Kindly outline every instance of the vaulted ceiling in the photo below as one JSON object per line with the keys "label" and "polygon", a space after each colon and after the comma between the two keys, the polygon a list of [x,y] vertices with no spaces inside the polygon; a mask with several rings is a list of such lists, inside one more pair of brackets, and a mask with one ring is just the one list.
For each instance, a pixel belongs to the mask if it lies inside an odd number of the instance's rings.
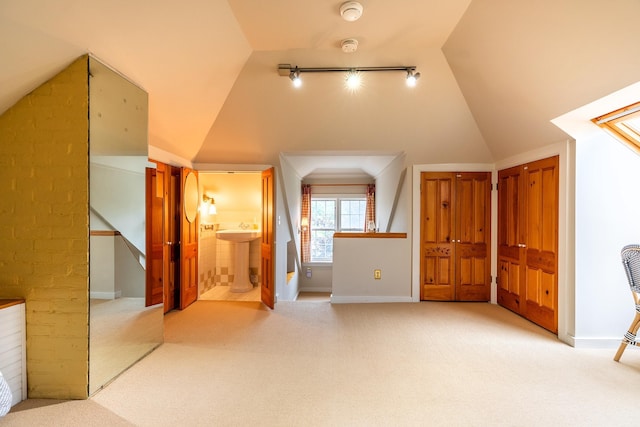
{"label": "vaulted ceiling", "polygon": [[[345,22],[339,15],[340,0],[188,0],[124,1],[70,0],[3,0],[0,9],[0,113],[87,51],[133,80],[149,93],[149,145],[197,164],[275,164],[281,152],[379,153],[383,158],[404,152],[409,163],[491,162],[569,138],[549,120],[640,80],[640,57],[636,54],[640,28],[635,22],[640,13],[640,2],[633,0],[555,0],[519,1],[507,0],[361,0],[365,12],[358,22]],[[353,94],[345,90],[341,74],[305,74],[303,87],[296,89],[276,71],[281,62],[303,67],[416,65],[422,76],[415,89],[405,87],[403,73],[366,73],[363,87]],[[347,55],[340,50],[340,41],[348,36],[359,39],[358,51]]]}

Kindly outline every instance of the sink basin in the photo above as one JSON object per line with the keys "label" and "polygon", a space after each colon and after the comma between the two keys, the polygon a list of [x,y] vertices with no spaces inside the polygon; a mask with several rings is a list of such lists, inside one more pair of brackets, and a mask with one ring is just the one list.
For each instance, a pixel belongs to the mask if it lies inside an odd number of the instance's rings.
{"label": "sink basin", "polygon": [[234,277],[229,290],[232,292],[247,292],[253,289],[253,285],[250,281],[249,268],[249,263],[250,241],[258,239],[261,235],[259,230],[221,230],[216,232],[217,238],[235,243],[235,247],[233,261]]}
{"label": "sink basin", "polygon": [[256,230],[222,230],[215,232],[218,239],[239,243],[244,242],[249,242],[256,239],[260,237],[260,231]]}

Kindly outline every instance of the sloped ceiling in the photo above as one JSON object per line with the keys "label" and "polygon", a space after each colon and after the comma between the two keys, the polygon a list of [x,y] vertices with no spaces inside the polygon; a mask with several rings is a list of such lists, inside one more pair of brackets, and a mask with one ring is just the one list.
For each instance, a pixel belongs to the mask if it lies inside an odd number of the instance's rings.
{"label": "sloped ceiling", "polygon": [[640,2],[632,0],[610,0],[605,3],[597,0],[538,0],[534,1],[484,0],[473,1],[443,49],[459,85],[485,139],[498,160],[506,157],[565,139],[567,135],[549,121],[555,118],[640,80],[640,58],[637,54],[640,30],[637,20],[640,15]]}
{"label": "sloped ceiling", "polygon": [[83,54],[91,53],[149,92],[149,144],[190,160],[198,150],[251,50],[227,2],[206,0],[155,0],[151,2],[131,1],[63,0],[2,0],[0,6],[0,113]]}
{"label": "sloped ceiling", "polygon": [[[0,113],[79,56],[89,51],[149,92],[149,144],[193,163],[276,164],[280,152],[365,152],[387,156],[391,152],[406,153],[407,163],[489,162],[568,138],[549,120],[638,80],[640,59],[635,53],[640,29],[634,22],[640,11],[638,0],[610,0],[605,4],[595,0],[542,0],[531,2],[504,0],[433,0],[361,1],[365,9],[360,21],[344,22],[338,12],[341,1],[291,0],[252,1],[248,0],[159,0],[152,2],[107,2],[95,0],[5,0],[0,3]],[[365,86],[355,94],[345,91],[339,74],[305,75],[304,86],[297,91],[276,71],[279,62],[302,66],[359,66],[416,65],[423,76],[412,91],[402,83],[402,74],[366,73]],[[342,54],[338,44],[345,37],[356,37],[361,43],[355,54]]]}

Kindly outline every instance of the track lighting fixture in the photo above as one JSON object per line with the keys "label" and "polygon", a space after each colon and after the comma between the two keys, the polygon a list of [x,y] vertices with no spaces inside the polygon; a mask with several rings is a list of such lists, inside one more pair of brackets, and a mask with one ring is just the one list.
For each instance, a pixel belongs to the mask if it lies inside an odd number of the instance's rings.
{"label": "track lighting fixture", "polygon": [[420,72],[415,72],[415,68],[414,70],[409,70],[408,68],[407,73],[406,82],[409,87],[415,87],[420,76]]}
{"label": "track lighting fixture", "polygon": [[359,82],[362,72],[369,72],[396,71],[402,71],[406,72],[406,81],[408,86],[415,86],[420,75],[416,70],[416,66],[399,66],[377,67],[312,67],[306,68],[295,66],[288,64],[278,64],[278,71],[280,76],[288,76],[292,81],[295,87],[299,87],[301,84],[300,73],[307,73],[332,72],[340,72],[347,73],[346,79],[347,85],[350,89],[355,88],[351,85],[359,86]]}

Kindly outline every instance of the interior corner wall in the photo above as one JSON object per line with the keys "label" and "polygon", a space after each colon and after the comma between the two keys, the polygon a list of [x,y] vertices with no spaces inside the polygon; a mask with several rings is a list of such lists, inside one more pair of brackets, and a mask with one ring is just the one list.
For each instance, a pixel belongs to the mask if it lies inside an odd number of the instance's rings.
{"label": "interior corner wall", "polygon": [[290,238],[295,244],[295,251],[292,255],[296,257],[294,261],[297,273],[293,277],[292,281],[288,282],[290,287],[295,287],[296,295],[299,290],[300,285],[299,281],[301,265],[300,263],[301,251],[300,235],[297,231],[299,226],[299,220],[301,213],[301,179],[287,161],[281,156],[279,172],[280,184],[279,188],[284,203],[283,208],[279,213],[285,217],[290,228],[289,234]]}
{"label": "interior corner wall", "polygon": [[576,173],[575,296],[576,318],[575,347],[616,347],[629,326],[634,314],[634,306],[626,276],[621,263],[620,250],[626,244],[640,244],[640,228],[635,213],[640,212],[640,200],[637,196],[637,175],[640,168],[640,157],[626,147],[603,132],[600,136],[585,140],[578,140],[576,144]]}
{"label": "interior corner wall", "polygon": [[275,181],[276,191],[276,238],[275,240],[276,254],[275,278],[277,299],[284,301],[292,301],[296,299],[298,294],[298,284],[297,280],[287,280],[287,258],[289,250],[289,242],[292,238],[291,232],[291,228],[287,211],[284,192],[285,184],[281,178],[282,174],[278,174]]}
{"label": "interior corner wall", "polygon": [[[388,231],[407,232],[409,228],[409,206],[402,203],[406,201],[406,193],[404,201],[399,198],[410,189],[406,186],[407,178],[405,172],[405,155],[404,154],[395,158],[379,175],[375,177],[376,191],[375,199],[376,201],[376,215],[378,230],[382,232]],[[404,182],[400,181],[404,178]]]}
{"label": "interior corner wall", "polygon": [[3,202],[0,214],[0,298],[24,298],[26,302],[28,398],[82,399],[88,397],[88,279],[89,275],[88,190],[88,57],[84,55],[59,74],[30,93],[0,116],[0,196]]}

